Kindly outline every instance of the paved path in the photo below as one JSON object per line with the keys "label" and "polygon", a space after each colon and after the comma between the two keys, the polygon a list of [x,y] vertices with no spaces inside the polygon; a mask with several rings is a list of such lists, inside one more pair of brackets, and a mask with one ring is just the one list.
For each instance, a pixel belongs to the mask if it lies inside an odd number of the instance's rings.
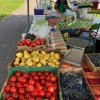
{"label": "paved path", "polygon": [[[7,67],[8,63],[11,62],[13,58],[17,48],[17,43],[19,39],[20,41],[21,35],[21,33],[25,32],[25,31],[27,27],[27,8],[26,3],[25,1],[25,5],[19,9],[10,16],[4,20],[0,22],[0,91],[2,87],[4,82],[6,79],[8,74]],[[30,11],[31,15],[33,15],[33,9],[35,5],[35,0],[29,0],[30,2]],[[28,0],[24,0],[26,1]],[[32,16],[31,17],[32,20]]]}

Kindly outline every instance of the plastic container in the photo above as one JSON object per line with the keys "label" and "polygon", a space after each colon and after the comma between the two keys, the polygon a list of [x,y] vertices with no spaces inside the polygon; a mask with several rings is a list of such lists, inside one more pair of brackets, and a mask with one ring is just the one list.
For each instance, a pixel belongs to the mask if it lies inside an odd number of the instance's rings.
{"label": "plastic container", "polygon": [[44,9],[42,8],[34,8],[34,14],[37,15],[44,15]]}

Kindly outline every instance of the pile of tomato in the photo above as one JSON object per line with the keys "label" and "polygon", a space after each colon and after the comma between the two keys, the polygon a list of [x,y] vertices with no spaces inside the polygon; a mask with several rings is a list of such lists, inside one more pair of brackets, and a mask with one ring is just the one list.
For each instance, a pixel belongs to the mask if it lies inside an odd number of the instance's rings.
{"label": "pile of tomato", "polygon": [[5,96],[5,100],[41,100],[45,99],[52,100],[58,100],[58,90],[59,92],[58,88],[59,84],[58,86],[58,80],[56,75],[50,72],[34,72],[28,73],[20,72],[16,72],[15,74],[8,79],[7,84],[4,88]]}

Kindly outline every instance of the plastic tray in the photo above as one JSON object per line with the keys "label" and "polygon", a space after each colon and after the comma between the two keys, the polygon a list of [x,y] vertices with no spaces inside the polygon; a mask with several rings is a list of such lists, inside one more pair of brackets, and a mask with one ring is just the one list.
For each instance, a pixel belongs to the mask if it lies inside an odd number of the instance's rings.
{"label": "plastic tray", "polygon": [[67,45],[72,47],[77,48],[84,49],[87,45],[89,41],[81,39],[75,38],[70,38],[69,41],[66,42]]}
{"label": "plastic tray", "polygon": [[69,51],[64,57],[62,61],[68,63],[78,66],[82,66],[83,62],[83,53],[84,55],[83,51],[82,51],[78,49],[72,48],[74,49],[70,49]]}

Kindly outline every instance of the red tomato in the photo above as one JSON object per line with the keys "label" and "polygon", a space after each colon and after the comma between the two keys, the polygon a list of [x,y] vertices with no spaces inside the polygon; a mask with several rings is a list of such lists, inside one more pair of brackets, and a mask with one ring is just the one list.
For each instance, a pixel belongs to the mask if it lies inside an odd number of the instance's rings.
{"label": "red tomato", "polygon": [[34,79],[31,77],[33,77],[30,73],[28,78],[30,79]]}
{"label": "red tomato", "polygon": [[25,92],[25,88],[19,88],[19,92],[18,90],[19,94],[24,94]]}
{"label": "red tomato", "polygon": [[20,42],[19,44],[18,42],[18,46],[24,46],[24,44]]}
{"label": "red tomato", "polygon": [[55,93],[54,91],[53,96],[58,97],[57,95],[59,94],[56,92]]}
{"label": "red tomato", "polygon": [[27,99],[29,100],[35,100],[35,98],[31,97],[29,98]]}
{"label": "red tomato", "polygon": [[25,99],[25,96],[21,94],[20,96],[19,94],[19,100],[21,100]]}
{"label": "red tomato", "polygon": [[46,93],[47,91],[47,87],[45,87],[47,86],[43,87],[43,89]]}
{"label": "red tomato", "polygon": [[53,76],[55,77],[53,73],[50,73],[50,77]]}
{"label": "red tomato", "polygon": [[47,92],[45,95],[45,96],[48,100],[51,96],[51,93]]}
{"label": "red tomato", "polygon": [[39,80],[39,77],[37,76],[33,76],[34,81],[35,80]]}
{"label": "red tomato", "polygon": [[49,86],[48,88],[48,92],[53,93],[54,93],[54,87],[53,86]]}
{"label": "red tomato", "polygon": [[26,40],[24,39],[20,41],[22,44],[26,44]]}
{"label": "red tomato", "polygon": [[29,85],[26,87],[26,91],[30,92],[34,90],[34,89],[33,85]]}
{"label": "red tomato", "polygon": [[29,83],[30,85],[34,85],[35,81],[31,79],[30,78]]}
{"label": "red tomato", "polygon": [[56,82],[57,78],[53,76],[51,76],[51,80],[50,78],[51,82]]}
{"label": "red tomato", "polygon": [[19,95],[16,91],[16,93],[12,93],[12,97],[15,99],[16,99],[20,96]]}
{"label": "red tomato", "polygon": [[41,80],[41,85],[45,85],[46,81],[45,83],[45,80]]}
{"label": "red tomato", "polygon": [[10,96],[8,100],[13,100],[15,99],[11,97]]}
{"label": "red tomato", "polygon": [[49,76],[50,73],[48,71],[44,73],[45,76]]}
{"label": "red tomato", "polygon": [[30,44],[29,47],[33,48],[34,47],[33,44]]}
{"label": "red tomato", "polygon": [[37,74],[38,76],[42,76],[43,75],[42,72],[38,72]]}
{"label": "red tomato", "polygon": [[31,44],[31,40],[30,39],[26,39],[26,44],[29,45]]}
{"label": "red tomato", "polygon": [[35,88],[39,91],[43,89],[43,87],[39,85],[40,86],[38,86]]}
{"label": "red tomato", "polygon": [[23,77],[28,78],[29,76],[26,72],[25,74],[24,72]]}
{"label": "red tomato", "polygon": [[52,85],[52,83],[48,81],[47,80],[46,85],[47,87]]}
{"label": "red tomato", "polygon": [[96,100],[100,100],[99,96]]}
{"label": "red tomato", "polygon": [[44,80],[45,78],[45,76],[43,75],[39,77],[41,78],[39,79]]}
{"label": "red tomato", "polygon": [[10,97],[10,95],[8,94],[5,95],[5,100],[8,100]]}
{"label": "red tomato", "polygon": [[56,83],[54,84],[53,85],[53,86],[55,90],[58,90],[58,84]]}
{"label": "red tomato", "polygon": [[12,76],[10,79],[11,82],[15,82],[17,79],[17,77],[16,76]]}
{"label": "red tomato", "polygon": [[22,85],[24,86],[22,87],[27,87],[29,85],[26,83]]}
{"label": "red tomato", "polygon": [[26,83],[26,81],[27,81],[25,77],[22,77],[18,80],[22,83]]}
{"label": "red tomato", "polygon": [[44,45],[46,43],[43,41],[41,41],[41,45]]}
{"label": "red tomato", "polygon": [[39,82],[35,82],[35,85],[36,87],[41,85],[40,84]]}
{"label": "red tomato", "polygon": [[33,90],[31,93],[31,94],[33,97],[37,97],[38,95],[38,91],[37,90]]}
{"label": "red tomato", "polygon": [[8,93],[10,92],[10,88],[12,88],[8,85],[9,86],[5,86],[4,90],[7,94]]}
{"label": "red tomato", "polygon": [[46,79],[48,82],[50,80],[50,76],[47,76]]}
{"label": "red tomato", "polygon": [[14,74],[18,77],[22,75],[22,73],[21,72],[17,72]]}
{"label": "red tomato", "polygon": [[36,47],[36,43],[34,41],[32,44],[33,47]]}
{"label": "red tomato", "polygon": [[45,93],[43,90],[40,90],[39,93],[39,97],[44,97]]}
{"label": "red tomato", "polygon": [[41,41],[45,42],[47,40],[45,38],[41,38]]}
{"label": "red tomato", "polygon": [[36,72],[31,72],[31,75],[34,76],[36,75]]}
{"label": "red tomato", "polygon": [[17,88],[15,87],[11,87],[10,90],[11,93],[13,93],[17,91]]}
{"label": "red tomato", "polygon": [[16,86],[16,82],[10,82],[10,86],[13,86],[11,87]]}
{"label": "red tomato", "polygon": [[30,98],[31,96],[31,92],[30,94],[29,92],[25,94],[25,98]]}
{"label": "red tomato", "polygon": [[57,100],[56,97],[52,96],[51,98],[50,96],[50,100]]}
{"label": "red tomato", "polygon": [[34,100],[42,100],[42,98],[40,97],[38,97]]}
{"label": "red tomato", "polygon": [[17,88],[21,88],[22,87],[22,83],[21,82],[17,82],[16,85]]}
{"label": "red tomato", "polygon": [[36,45],[40,45],[41,44],[40,40],[37,40],[35,41]]}

